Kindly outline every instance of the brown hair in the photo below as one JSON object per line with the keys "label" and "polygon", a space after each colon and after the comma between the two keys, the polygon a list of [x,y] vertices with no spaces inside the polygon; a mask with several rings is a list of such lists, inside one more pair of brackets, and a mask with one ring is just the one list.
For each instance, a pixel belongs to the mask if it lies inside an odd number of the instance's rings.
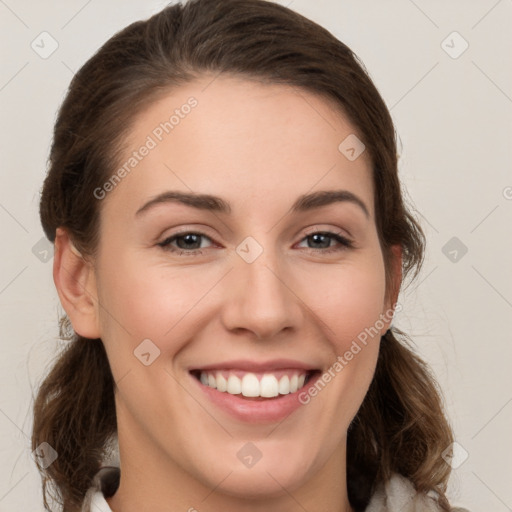
{"label": "brown hair", "polygon": [[[205,74],[226,73],[271,83],[289,85],[312,92],[334,102],[356,128],[372,159],[377,229],[386,265],[386,278],[390,284],[391,246],[397,244],[403,249],[403,276],[417,275],[424,257],[424,233],[404,205],[397,170],[396,138],[393,123],[384,101],[354,53],[324,28],[283,6],[264,0],[192,0],[185,4],[170,5],[145,21],[137,21],[111,37],[75,75],[58,114],[40,205],[41,221],[48,240],[55,242],[56,227],[64,227],[83,256],[94,256],[98,246],[99,202],[92,192],[111,177],[119,162],[124,138],[142,108],[170,90]],[[452,442],[452,433],[445,417],[437,385],[425,365],[407,345],[406,335],[393,327],[383,338],[375,375],[366,396],[348,431],[347,476],[349,499],[355,510],[364,510],[377,484],[386,481],[395,471],[410,479],[419,492],[437,491],[441,510],[450,510],[445,494],[450,468],[440,455]],[[58,452],[58,458],[46,469],[41,468],[45,509],[50,493],[69,512],[78,511],[104,456],[106,443],[116,431],[114,383],[102,341],[86,339],[74,333],[66,316],[61,319],[61,336],[70,342],[40,387],[34,406],[33,448],[46,441]]]}

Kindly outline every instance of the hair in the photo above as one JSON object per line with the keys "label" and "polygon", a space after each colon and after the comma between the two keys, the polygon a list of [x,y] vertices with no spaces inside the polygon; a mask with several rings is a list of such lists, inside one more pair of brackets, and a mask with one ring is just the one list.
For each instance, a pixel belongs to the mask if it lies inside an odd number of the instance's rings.
{"label": "hair", "polygon": [[[425,233],[405,205],[398,176],[396,134],[389,111],[357,55],[324,28],[284,6],[265,0],[192,0],[185,4],[171,4],[147,20],[134,22],[110,38],[75,74],[57,116],[40,205],[41,224],[48,239],[54,243],[57,227],[64,228],[85,258],[96,255],[99,239],[100,200],[95,199],[94,190],[104,184],[118,166],[127,134],[143,108],[176,88],[208,74],[223,74],[295,87],[313,93],[338,106],[358,132],[371,158],[377,229],[385,263],[387,290],[390,283],[393,244],[402,247],[402,279],[416,276],[424,259]],[[394,472],[409,478],[418,492],[434,492],[442,511],[450,510],[445,494],[450,468],[441,455],[454,439],[445,415],[439,388],[426,364],[414,353],[406,334],[393,327],[383,336],[374,377],[347,434],[347,484],[349,501],[356,511],[364,510],[378,484],[386,482]],[[40,467],[45,509],[50,510],[47,498],[51,497],[67,512],[79,511],[85,495],[102,463],[108,441],[117,431],[114,394],[115,386],[102,339],[87,339],[74,332],[66,315],[60,319],[60,337],[68,342],[41,385],[35,398],[32,448],[46,441],[58,452],[58,458],[47,468]]]}

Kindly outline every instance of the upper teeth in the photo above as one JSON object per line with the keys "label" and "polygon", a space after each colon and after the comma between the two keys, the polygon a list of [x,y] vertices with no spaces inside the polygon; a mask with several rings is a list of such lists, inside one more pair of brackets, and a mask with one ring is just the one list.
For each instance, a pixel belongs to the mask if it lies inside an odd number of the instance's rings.
{"label": "upper teeth", "polygon": [[260,380],[255,373],[245,373],[241,379],[233,373],[225,374],[219,371],[202,371],[200,374],[200,380],[202,384],[216,389],[221,392],[226,392],[232,394],[241,394],[247,397],[274,397],[280,394],[284,395],[295,392],[304,385],[306,377],[306,372],[300,373],[296,372],[284,375],[279,380],[274,374],[268,373],[263,374]]}

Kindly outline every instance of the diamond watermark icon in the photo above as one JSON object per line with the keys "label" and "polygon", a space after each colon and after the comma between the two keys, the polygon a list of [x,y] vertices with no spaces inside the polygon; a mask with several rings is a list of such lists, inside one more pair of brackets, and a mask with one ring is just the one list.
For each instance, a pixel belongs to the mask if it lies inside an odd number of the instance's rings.
{"label": "diamond watermark icon", "polygon": [[238,255],[248,263],[252,263],[262,254],[263,250],[262,246],[256,241],[252,236],[247,237],[237,246],[236,251]]}
{"label": "diamond watermark icon", "polygon": [[465,40],[459,32],[453,30],[441,43],[441,47],[452,59],[456,59],[460,57],[467,49],[469,47],[469,43]]}
{"label": "diamond watermark icon", "polygon": [[40,467],[44,469],[48,468],[58,457],[58,453],[50,444],[46,442],[42,442],[32,453],[33,458]]}
{"label": "diamond watermark icon", "polygon": [[43,59],[47,59],[58,49],[59,45],[56,39],[50,34],[46,31],[42,31],[31,43],[31,48]]}
{"label": "diamond watermark icon", "polygon": [[339,144],[338,149],[349,161],[354,161],[364,152],[366,147],[362,141],[354,134],[350,134]]}
{"label": "diamond watermark icon", "polygon": [[249,469],[253,467],[262,457],[262,453],[252,442],[248,442],[237,452],[237,456],[240,461]]}
{"label": "diamond watermark icon", "polygon": [[442,457],[445,462],[450,465],[452,469],[456,469],[460,467],[469,457],[469,453],[465,450],[463,446],[457,442],[453,442],[452,444],[445,449],[442,453]]}
{"label": "diamond watermark icon", "polygon": [[144,339],[136,348],[134,351],[134,355],[146,366],[150,365],[159,357],[161,352],[157,345],[153,343],[150,339]]}
{"label": "diamond watermark icon", "polygon": [[453,263],[458,263],[465,255],[468,251],[468,247],[457,237],[452,237],[442,248],[443,254]]}
{"label": "diamond watermark icon", "polygon": [[42,237],[32,248],[32,252],[41,262],[45,263],[49,261],[53,257],[54,253],[54,249],[53,245],[46,237]]}

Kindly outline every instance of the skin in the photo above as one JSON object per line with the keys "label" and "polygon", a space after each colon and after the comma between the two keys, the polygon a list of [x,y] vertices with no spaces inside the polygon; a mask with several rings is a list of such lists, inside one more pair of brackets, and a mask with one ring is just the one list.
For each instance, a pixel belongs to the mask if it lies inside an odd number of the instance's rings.
{"label": "skin", "polygon": [[[236,420],[212,404],[192,380],[187,368],[233,359],[269,360],[279,358],[298,359],[326,371],[366,327],[371,327],[396,301],[396,292],[386,299],[384,263],[376,228],[370,158],[366,152],[351,162],[337,149],[341,141],[357,131],[327,100],[302,90],[222,75],[214,80],[208,76],[166,94],[137,117],[127,140],[126,157],[142,145],[153,129],[193,95],[199,103],[102,201],[99,251],[92,262],[77,255],[64,229],[58,229],[53,275],[59,296],[76,332],[88,338],[103,339],[116,384],[116,406],[122,475],[118,491],[108,501],[113,511],[289,511],[350,511],[345,483],[346,431],[362,402],[375,369],[381,335],[390,327],[387,320],[376,335],[317,396],[279,423],[253,424]],[[135,212],[152,197],[167,190],[207,193],[222,197],[231,204],[231,215],[198,210],[178,203],[162,204],[136,219]],[[316,190],[348,190],[365,202],[369,215],[352,202],[340,202],[302,213],[290,214],[290,207],[299,196]],[[194,256],[170,252],[157,245],[180,229],[207,235],[198,239],[202,253]],[[138,345],[148,337],[162,351],[150,366],[145,366],[133,354]],[[250,235],[264,249],[259,258],[248,264],[235,250]],[[238,451],[250,440],[263,455],[256,465],[248,469],[237,457]],[[308,234],[321,231],[337,232],[353,241],[354,248],[346,248],[330,237],[315,242]],[[394,279],[400,283],[400,249],[395,246]],[[171,243],[176,248],[186,247],[182,238]],[[336,246],[340,251],[324,252]]]}

